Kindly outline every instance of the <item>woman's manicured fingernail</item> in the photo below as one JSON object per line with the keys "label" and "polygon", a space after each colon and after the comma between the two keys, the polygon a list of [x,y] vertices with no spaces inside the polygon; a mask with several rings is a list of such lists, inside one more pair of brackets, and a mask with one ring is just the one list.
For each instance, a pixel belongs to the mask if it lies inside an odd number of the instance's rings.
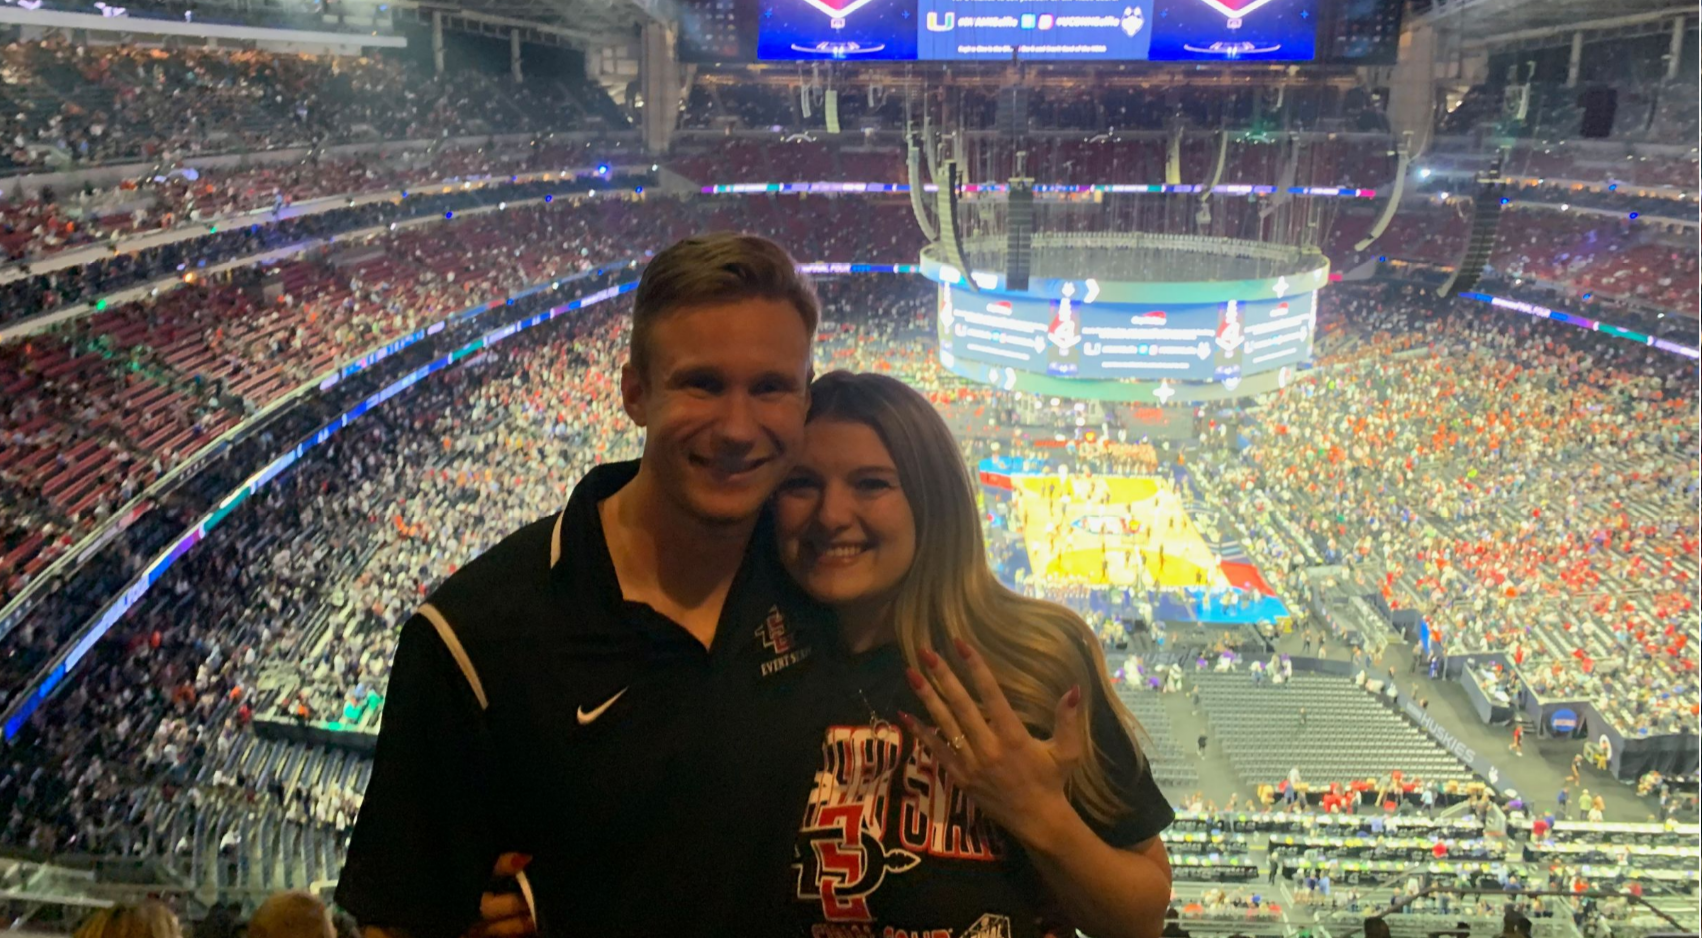
{"label": "woman's manicured fingernail", "polygon": [[920,649],[919,656],[924,665],[931,669],[935,669],[939,667],[940,663],[940,658],[932,649],[925,647]]}
{"label": "woman's manicured fingernail", "polygon": [[1080,701],[1081,693],[1079,685],[1074,685],[1066,695],[1064,701],[1065,705],[1072,708],[1076,707]]}
{"label": "woman's manicured fingernail", "polygon": [[906,677],[913,690],[920,692],[924,687],[926,682],[922,674],[913,668],[906,668]]}
{"label": "woman's manicured fingernail", "polygon": [[955,638],[953,642],[959,656],[966,661],[973,657],[973,650],[965,641],[960,638]]}
{"label": "woman's manicured fingernail", "polygon": [[917,722],[916,718],[907,711],[900,709],[899,714],[900,719],[908,726],[915,726]]}

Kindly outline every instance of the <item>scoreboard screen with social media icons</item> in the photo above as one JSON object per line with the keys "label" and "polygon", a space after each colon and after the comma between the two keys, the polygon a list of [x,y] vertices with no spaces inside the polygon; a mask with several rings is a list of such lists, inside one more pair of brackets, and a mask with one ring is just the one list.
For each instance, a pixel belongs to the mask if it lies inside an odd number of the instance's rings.
{"label": "scoreboard screen with social media icons", "polygon": [[1247,376],[1297,365],[1310,360],[1316,323],[1317,293],[1308,290],[1280,297],[1193,304],[1082,303],[1067,296],[1049,300],[1014,294],[965,290],[944,283],[939,286],[937,325],[941,360],[950,368],[966,361],[1059,378],[1119,380],[1164,380],[1233,383]]}
{"label": "scoreboard screen with social media icons", "polygon": [[[755,60],[918,61],[1189,61],[1378,62],[1391,58],[1398,35],[1400,0],[739,0],[749,13]],[[690,17],[682,48],[690,49]]]}
{"label": "scoreboard screen with social media icons", "polygon": [[1153,0],[977,0],[919,0],[918,58],[922,60],[1010,60],[1014,54],[1025,59],[1103,59],[1130,61],[1147,60],[1152,32]]}

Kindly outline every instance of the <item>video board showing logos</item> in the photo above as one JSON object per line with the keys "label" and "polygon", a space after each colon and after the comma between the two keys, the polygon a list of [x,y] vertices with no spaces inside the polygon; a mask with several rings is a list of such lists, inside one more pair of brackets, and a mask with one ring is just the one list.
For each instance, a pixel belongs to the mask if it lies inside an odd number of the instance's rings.
{"label": "video board showing logos", "polygon": [[1066,0],[1062,2],[1031,0],[918,0],[918,59],[938,61],[988,60],[1009,61],[1015,54],[1024,59],[1104,59],[1124,61],[1147,59],[1150,42],[1153,0]]}
{"label": "video board showing logos", "polygon": [[890,61],[1009,61],[1017,59],[1065,61],[1272,61],[1370,65],[1395,63],[1404,0],[679,0],[679,57],[684,62],[715,63],[787,60]]}
{"label": "video board showing logos", "polygon": [[1048,300],[970,291],[941,284],[938,295],[937,326],[942,362],[967,361],[1064,378],[1238,382],[1241,378],[1309,360],[1316,323],[1316,292],[1306,292],[1280,298],[1164,306],[1078,303],[1068,299]]}
{"label": "video board showing logos", "polygon": [[1010,60],[1136,61],[1317,61],[1374,64],[1392,61],[1399,31],[1401,0],[745,0],[754,5],[755,60],[923,61]]}

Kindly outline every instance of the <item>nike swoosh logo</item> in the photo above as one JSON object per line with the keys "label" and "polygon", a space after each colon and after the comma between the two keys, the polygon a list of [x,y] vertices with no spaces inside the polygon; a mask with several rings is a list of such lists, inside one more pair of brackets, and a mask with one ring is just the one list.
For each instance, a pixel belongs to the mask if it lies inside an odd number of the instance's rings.
{"label": "nike swoosh logo", "polygon": [[580,726],[587,725],[595,721],[605,712],[625,693],[627,688],[623,688],[609,699],[589,712],[582,707],[577,709],[577,720]]}

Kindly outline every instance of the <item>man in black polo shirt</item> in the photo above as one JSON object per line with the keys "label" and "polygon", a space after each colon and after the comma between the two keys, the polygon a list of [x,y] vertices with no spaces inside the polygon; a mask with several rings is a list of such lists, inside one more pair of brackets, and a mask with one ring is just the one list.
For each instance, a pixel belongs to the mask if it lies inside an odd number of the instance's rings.
{"label": "man in black polo shirt", "polygon": [[757,933],[767,930],[751,896],[783,896],[790,857],[790,820],[813,777],[813,753],[777,742],[813,732],[800,680],[834,644],[820,617],[776,565],[762,505],[786,473],[803,434],[817,302],[784,250],[758,237],[715,234],[678,243],[653,259],[635,293],[630,361],[621,374],[624,409],[646,432],[642,461],[599,466],[579,483],[564,510],[515,532],[450,578],[405,625],[398,643],[373,773],[335,898],[370,930],[426,938],[455,937],[479,918],[479,900],[499,852],[532,854],[526,873],[541,932],[592,936]]}

